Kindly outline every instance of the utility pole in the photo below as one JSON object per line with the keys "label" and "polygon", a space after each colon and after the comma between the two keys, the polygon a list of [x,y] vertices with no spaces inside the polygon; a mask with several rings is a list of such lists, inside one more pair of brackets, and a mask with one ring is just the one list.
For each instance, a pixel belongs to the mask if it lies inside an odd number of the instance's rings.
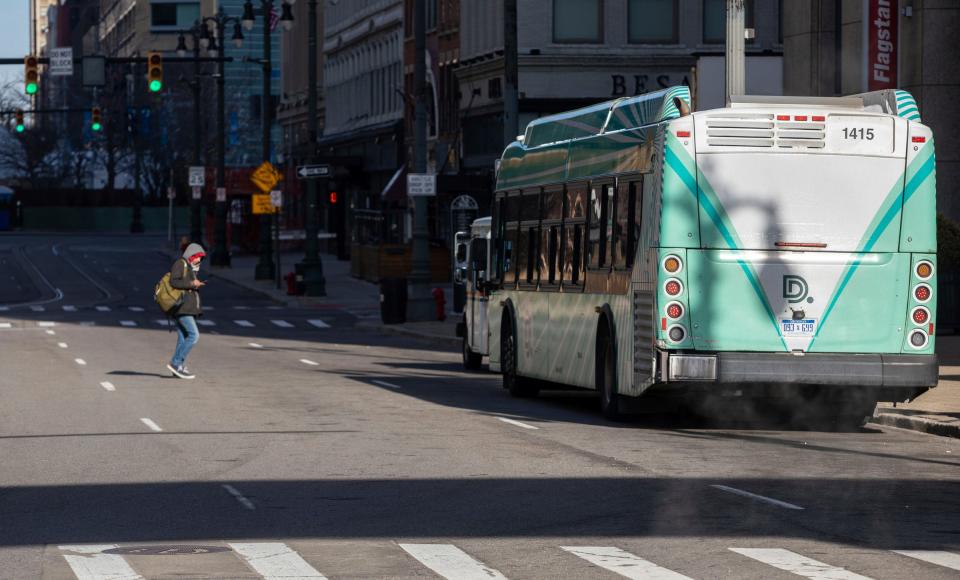
{"label": "utility pole", "polygon": [[[201,166],[202,143],[201,120],[201,85],[200,50],[198,37],[194,36],[193,41],[194,64],[192,89],[193,95],[193,119],[194,137],[193,166]],[[191,191],[190,211],[191,226],[190,235],[191,241],[200,243],[202,239],[201,210],[201,199],[195,199]]]}
{"label": "utility pole", "polygon": [[[217,196],[215,204],[215,242],[211,261],[213,266],[230,267],[230,257],[226,239],[226,226],[227,204],[225,197],[221,200],[220,193],[225,187],[225,84],[225,64],[222,59],[218,62],[216,83],[218,108],[217,123],[217,165],[216,180]],[[222,47],[225,41],[225,27],[228,20],[221,7],[216,19],[217,31],[217,37]],[[207,26],[204,21],[203,26]]]}
{"label": "utility pole", "polygon": [[743,95],[745,91],[745,11],[744,0],[726,0],[726,98],[728,106],[733,95]]}
{"label": "utility pole", "polygon": [[[317,193],[317,180],[308,178],[305,214],[305,255],[302,266],[306,296],[326,296],[326,291],[323,267],[319,253],[317,213],[318,204]],[[318,76],[317,72],[318,60],[317,0],[308,0],[308,118],[307,122],[308,132],[308,163],[312,164],[317,162],[318,120],[318,97],[317,90]]]}
{"label": "utility pole", "polygon": [[[407,308],[407,321],[427,321],[433,318],[433,304],[430,294],[431,277],[427,222],[427,198],[423,196],[414,196],[414,215],[412,255]],[[425,20],[425,0],[414,0],[415,67],[414,72],[415,115],[414,120],[414,173],[426,173],[426,144],[427,118],[426,111]]]}
{"label": "utility pole", "polygon": [[505,0],[504,5],[504,63],[505,83],[503,96],[504,110],[504,147],[515,141],[519,133],[518,104],[518,61],[517,28],[517,0]]}
{"label": "utility pole", "polygon": [[[263,78],[261,102],[262,142],[262,160],[269,163],[271,154],[271,67],[271,15],[273,11],[273,0],[262,0],[261,4],[263,11],[263,50],[262,73]],[[259,251],[259,259],[255,269],[255,280],[270,280],[274,278],[276,273],[272,255],[272,225],[277,218],[277,214],[268,214],[260,216]]]}

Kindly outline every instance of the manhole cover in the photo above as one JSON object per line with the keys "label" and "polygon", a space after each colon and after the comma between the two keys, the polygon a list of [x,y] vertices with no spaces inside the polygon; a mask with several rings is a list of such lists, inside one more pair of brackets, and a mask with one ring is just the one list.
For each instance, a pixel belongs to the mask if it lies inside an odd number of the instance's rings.
{"label": "manhole cover", "polygon": [[114,548],[102,551],[104,554],[127,555],[191,555],[206,554],[231,551],[228,547],[212,546],[184,545],[155,545],[150,546],[131,546]]}

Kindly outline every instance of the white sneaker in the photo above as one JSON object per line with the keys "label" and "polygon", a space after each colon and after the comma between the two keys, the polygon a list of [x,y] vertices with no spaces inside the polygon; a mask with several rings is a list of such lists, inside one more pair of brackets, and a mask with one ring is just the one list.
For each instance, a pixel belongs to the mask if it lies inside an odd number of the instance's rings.
{"label": "white sneaker", "polygon": [[195,375],[192,374],[183,366],[176,368],[172,365],[168,363],[166,366],[173,374],[175,376],[182,379],[194,379]]}

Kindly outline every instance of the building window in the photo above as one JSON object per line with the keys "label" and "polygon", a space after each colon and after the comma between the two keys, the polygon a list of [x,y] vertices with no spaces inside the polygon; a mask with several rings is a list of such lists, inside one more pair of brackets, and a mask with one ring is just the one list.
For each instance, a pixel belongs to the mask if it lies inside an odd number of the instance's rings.
{"label": "building window", "polygon": [[150,23],[152,32],[165,31],[177,32],[190,27],[200,18],[200,6],[198,1],[170,0],[151,0],[151,19]]}
{"label": "building window", "polygon": [[437,28],[438,20],[438,4],[437,0],[426,0],[426,7],[425,30],[433,30]]}
{"label": "building window", "polygon": [[[726,0],[703,0],[703,42],[707,44],[724,44],[726,39]],[[754,28],[754,0],[744,0],[745,14],[745,28]]]}
{"label": "building window", "polygon": [[603,5],[602,0],[553,0],[553,38],[555,43],[602,43],[602,27]]}
{"label": "building window", "polygon": [[628,9],[628,34],[630,43],[677,43],[677,0],[629,0]]}
{"label": "building window", "polygon": [[502,98],[502,88],[501,81],[500,77],[496,77],[488,80],[488,94],[489,98],[493,99],[497,99]]}

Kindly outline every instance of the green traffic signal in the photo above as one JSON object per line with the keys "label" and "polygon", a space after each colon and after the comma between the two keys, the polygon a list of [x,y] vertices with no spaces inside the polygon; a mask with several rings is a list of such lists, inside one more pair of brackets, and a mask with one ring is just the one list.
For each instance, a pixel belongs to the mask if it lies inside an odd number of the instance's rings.
{"label": "green traffic signal", "polygon": [[25,128],[24,125],[20,124],[19,123],[16,127],[16,132],[20,133],[24,132]]}
{"label": "green traffic signal", "polygon": [[36,83],[28,83],[25,90],[28,95],[32,95],[36,93],[38,89],[38,87]]}
{"label": "green traffic signal", "polygon": [[97,132],[98,132],[102,129],[102,125],[98,122],[94,122],[91,126],[92,131]]}
{"label": "green traffic signal", "polygon": [[162,88],[162,82],[158,80],[151,80],[149,84],[149,90],[152,92],[160,92]]}

